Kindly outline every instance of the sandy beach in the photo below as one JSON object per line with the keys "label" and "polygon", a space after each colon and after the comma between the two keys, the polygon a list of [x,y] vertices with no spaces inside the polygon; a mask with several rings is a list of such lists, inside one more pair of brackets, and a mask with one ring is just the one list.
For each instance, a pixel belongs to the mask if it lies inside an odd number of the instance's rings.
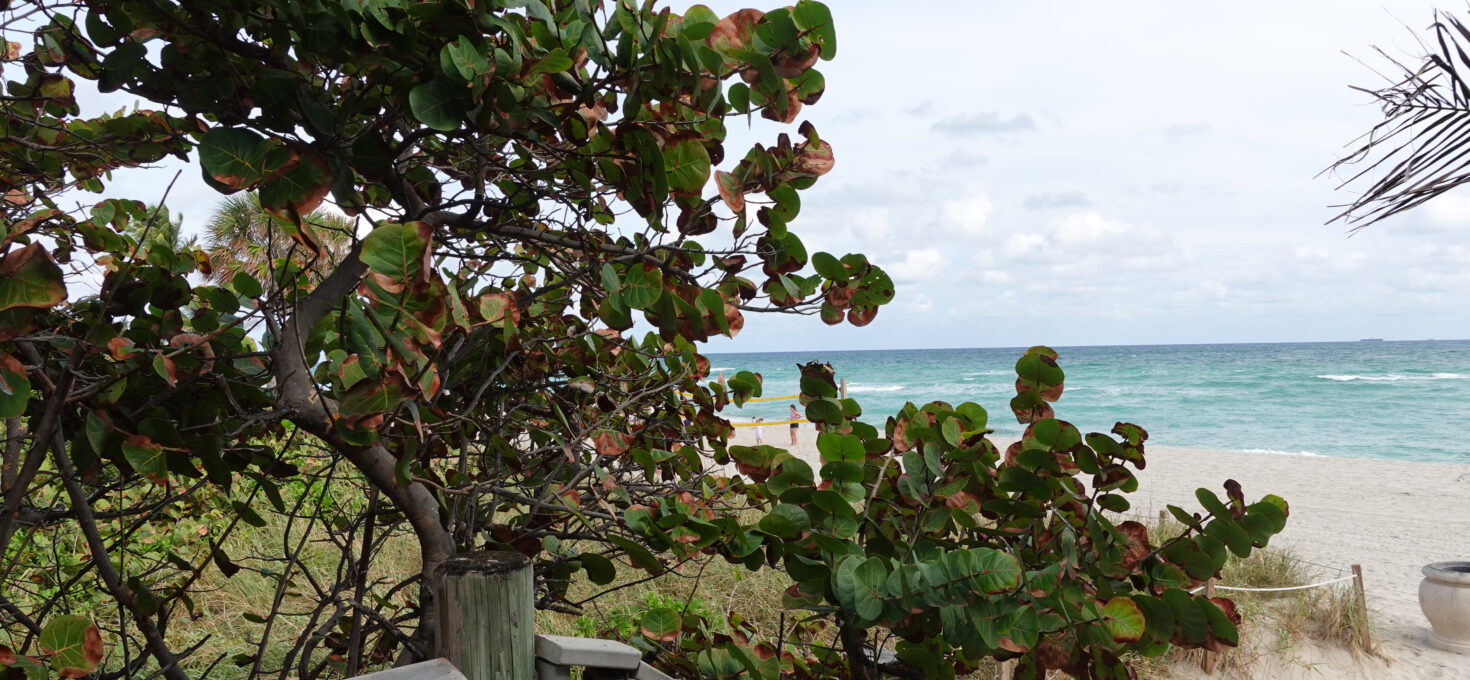
{"label": "sandy beach", "polygon": [[[1140,476],[1140,490],[1130,496],[1136,513],[1153,517],[1169,503],[1197,510],[1194,490],[1202,486],[1218,491],[1227,477],[1240,481],[1248,500],[1273,492],[1291,503],[1290,523],[1277,541],[1291,549],[1297,557],[1328,567],[1318,574],[1331,579],[1354,563],[1362,565],[1372,617],[1380,645],[1391,661],[1355,660],[1344,650],[1312,648],[1301,644],[1277,651],[1251,665],[1251,678],[1296,678],[1433,679],[1470,678],[1470,657],[1430,648],[1424,641],[1428,626],[1419,609],[1416,595],[1424,563],[1470,557],[1470,465],[1300,456],[1193,449],[1149,445],[1149,466]],[[810,425],[801,426],[796,453],[816,463],[815,434]],[[787,426],[765,426],[765,443],[776,446],[787,446]],[[736,428],[739,443],[754,444],[753,428]],[[1242,677],[1219,672],[1216,677]]]}

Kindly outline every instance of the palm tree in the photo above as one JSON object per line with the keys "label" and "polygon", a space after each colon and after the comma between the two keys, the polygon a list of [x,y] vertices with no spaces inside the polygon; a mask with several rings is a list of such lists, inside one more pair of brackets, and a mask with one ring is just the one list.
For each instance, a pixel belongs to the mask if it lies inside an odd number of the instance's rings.
{"label": "palm tree", "polygon": [[288,272],[284,265],[288,261],[307,273],[311,282],[319,281],[343,259],[352,243],[356,225],[349,219],[319,210],[304,216],[312,235],[323,251],[320,257],[315,256],[290,238],[281,222],[262,207],[257,194],[249,193],[227,197],[216,207],[205,228],[205,246],[212,265],[211,281],[230,281],[238,273],[245,272],[257,278],[267,290],[274,288],[277,279]]}
{"label": "palm tree", "polygon": [[1470,30],[1462,20],[1444,11],[1435,11],[1433,44],[1419,40],[1424,56],[1407,63],[1389,56],[1382,49],[1376,50],[1388,60],[1390,68],[1386,84],[1377,89],[1354,87],[1376,99],[1385,118],[1359,139],[1360,146],[1328,169],[1348,174],[1340,187],[1365,180],[1373,173],[1381,176],[1349,204],[1337,206],[1345,210],[1333,219],[1350,223],[1355,231],[1416,206],[1470,182],[1470,66]]}
{"label": "palm tree", "polygon": [[196,242],[195,236],[183,239],[182,216],[174,217],[170,212],[167,206],[159,204],[149,204],[144,209],[148,219],[131,221],[123,230],[125,234],[133,238],[138,244],[137,258],[141,259],[146,258],[148,251],[156,245],[163,245],[175,253],[194,246]]}

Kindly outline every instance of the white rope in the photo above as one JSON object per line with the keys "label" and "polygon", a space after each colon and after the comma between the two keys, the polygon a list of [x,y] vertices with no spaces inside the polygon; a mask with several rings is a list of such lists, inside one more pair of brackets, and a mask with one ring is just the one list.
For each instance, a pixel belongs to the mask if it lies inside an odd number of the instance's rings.
{"label": "white rope", "polygon": [[[1213,587],[1218,590],[1254,592],[1279,592],[1301,590],[1325,586],[1349,580],[1353,580],[1355,576],[1350,575],[1343,577],[1318,583],[1298,586],[1269,588],[1257,588],[1235,587],[1216,585]],[[1204,585],[1190,591],[1191,595],[1197,593],[1205,589]]]}

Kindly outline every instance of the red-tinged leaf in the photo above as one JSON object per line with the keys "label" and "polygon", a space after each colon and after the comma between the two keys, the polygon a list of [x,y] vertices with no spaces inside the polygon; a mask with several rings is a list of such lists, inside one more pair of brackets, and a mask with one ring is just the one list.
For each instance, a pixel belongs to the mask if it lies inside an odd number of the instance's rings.
{"label": "red-tinged leaf", "polygon": [[80,616],[64,615],[52,617],[42,629],[38,642],[41,650],[49,656],[50,667],[62,678],[81,678],[94,672],[102,659],[104,650],[100,632],[90,619]]}
{"label": "red-tinged leaf", "polygon": [[1102,622],[1114,641],[1127,643],[1136,642],[1142,637],[1145,629],[1145,617],[1137,603],[1125,596],[1118,596],[1107,601],[1102,610]]}
{"label": "red-tinged leaf", "polygon": [[998,645],[1002,649],[1016,653],[1025,653],[1030,648],[1019,644],[1008,637],[1004,636],[999,638]]}
{"label": "red-tinged leaf", "polygon": [[878,310],[876,306],[871,306],[867,307],[855,307],[848,310],[847,315],[848,322],[854,326],[862,327],[867,325],[873,321],[877,314]]}
{"label": "red-tinged leaf", "polygon": [[774,646],[766,642],[762,642],[755,645],[752,650],[757,659],[764,661],[775,657],[777,652]]}
{"label": "red-tinged leaf", "polygon": [[152,363],[155,373],[159,375],[171,387],[176,387],[178,378],[177,369],[174,361],[170,358],[162,354],[155,356]]}
{"label": "red-tinged leaf", "polygon": [[508,322],[513,328],[519,324],[520,312],[513,294],[508,292],[481,295],[478,299],[478,309],[484,323],[503,328]]}
{"label": "red-tinged leaf", "polygon": [[[43,209],[13,224],[6,235],[10,238],[24,234],[34,229],[47,220],[63,216],[63,212],[57,209]],[[24,193],[20,194],[22,204],[26,201]],[[11,196],[8,192],[6,197],[9,203]]]}
{"label": "red-tinged leaf", "polygon": [[1151,552],[1147,526],[1135,521],[1125,521],[1116,527],[1126,537],[1127,543],[1120,564],[1125,570],[1130,570]]}
{"label": "red-tinged leaf", "polygon": [[[729,15],[717,22],[706,40],[707,45],[723,55],[732,50],[743,49],[750,45],[757,25],[764,16],[763,12],[753,9],[743,9]],[[725,56],[726,67],[732,67],[742,62],[733,57]]]}
{"label": "red-tinged leaf", "polygon": [[59,304],[67,299],[63,272],[40,242],[33,242],[22,248],[9,252],[0,263],[0,311],[20,307],[49,308]]}
{"label": "red-tinged leaf", "polygon": [[978,512],[980,508],[979,499],[969,492],[961,490],[954,493],[944,500],[947,507],[972,512]]}
{"label": "red-tinged leaf", "polygon": [[719,195],[727,207],[733,212],[738,214],[744,211],[746,204],[744,192],[741,183],[732,173],[717,170],[714,174]]}
{"label": "red-tinged leaf", "polygon": [[631,444],[633,438],[625,433],[608,430],[599,430],[591,436],[594,447],[598,454],[604,456],[617,456],[625,453]]}
{"label": "red-tinged leaf", "polygon": [[1242,622],[1242,618],[1237,609],[1233,600],[1221,597],[1210,597],[1210,602],[1220,609],[1227,619],[1233,624],[1238,625]]}
{"label": "red-tinged leaf", "polygon": [[146,436],[139,434],[131,434],[126,437],[121,445],[124,458],[137,473],[146,477],[158,484],[162,485],[167,483],[167,470],[164,447]]}
{"label": "red-tinged leaf", "polygon": [[8,666],[17,663],[17,657],[12,649],[4,644],[0,644],[0,665],[4,665]]}
{"label": "red-tinged leaf", "polygon": [[[815,64],[820,54],[820,45],[812,43],[804,53],[800,52],[792,53],[784,48],[773,60],[773,65],[777,74],[784,78],[798,78]],[[796,47],[796,43],[792,43],[788,48]]]}
{"label": "red-tinged leaf", "polygon": [[732,338],[737,336],[743,328],[744,322],[743,316],[739,309],[731,304],[725,303],[724,308],[725,316],[729,331],[726,335]]}
{"label": "red-tinged leaf", "polygon": [[784,95],[787,101],[784,110],[773,104],[762,108],[762,118],[782,123],[792,123],[797,119],[803,106],[795,87],[788,87]]}
{"label": "red-tinged leaf", "polygon": [[6,46],[4,60],[8,61],[18,59],[20,55],[22,47],[20,43],[12,41],[6,41]]}
{"label": "red-tinged leaf", "polygon": [[402,378],[396,374],[390,374],[381,382],[366,380],[359,381],[345,393],[339,407],[339,412],[345,425],[351,428],[370,428],[382,423],[382,415],[395,409],[407,398],[408,389]]}
{"label": "red-tinged leaf", "polygon": [[824,175],[834,167],[835,161],[831,145],[824,141],[811,142],[807,141],[800,146],[796,155],[796,169],[800,172],[817,176]]}
{"label": "red-tinged leaf", "polygon": [[120,361],[131,357],[139,353],[132,340],[124,337],[119,336],[110,339],[107,343],[109,354],[115,359]]}
{"label": "red-tinged leaf", "polygon": [[21,362],[8,354],[0,353],[0,418],[18,417],[24,413],[30,397],[31,387],[25,368]]}
{"label": "red-tinged leaf", "polygon": [[673,642],[677,640],[682,624],[682,618],[673,608],[659,607],[645,611],[639,620],[640,631],[643,635],[653,640],[664,642]]}
{"label": "red-tinged leaf", "polygon": [[201,166],[207,180],[226,194],[254,186],[281,169],[290,160],[290,154],[253,132],[242,128],[221,128],[213,128],[201,138],[198,148]]}
{"label": "red-tinged leaf", "polygon": [[412,222],[400,224],[386,224],[375,229],[362,240],[361,258],[371,271],[393,280],[406,283],[416,280],[426,280],[432,269],[430,244],[433,236],[433,228],[424,222]]}

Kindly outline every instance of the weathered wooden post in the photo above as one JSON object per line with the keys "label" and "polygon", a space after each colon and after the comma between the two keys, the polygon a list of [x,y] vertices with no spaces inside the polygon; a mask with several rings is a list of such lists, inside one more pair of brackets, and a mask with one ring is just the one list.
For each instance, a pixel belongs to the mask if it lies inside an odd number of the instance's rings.
{"label": "weathered wooden post", "polygon": [[1369,624],[1364,581],[1362,570],[1360,564],[1352,564],[1351,568],[1354,578],[1354,585],[1357,605],[1359,616],[1357,617],[1360,635],[1364,643],[1365,651],[1372,652],[1375,647]]}
{"label": "weathered wooden post", "polygon": [[848,380],[845,378],[841,378],[839,384],[839,397],[843,399],[848,398]]}
{"label": "weathered wooden post", "polygon": [[[1203,650],[1202,667],[1206,674],[1212,675],[1216,664],[1215,654],[1207,650]],[[1204,586],[1204,594],[1206,598],[1212,598],[1214,595],[1214,579],[1206,579]]]}
{"label": "weathered wooden post", "polygon": [[446,658],[470,680],[535,680],[534,582],[530,559],[519,553],[495,551],[464,554],[446,560],[434,570],[434,593],[439,605],[438,631],[436,655]]}
{"label": "weathered wooden post", "polygon": [[726,379],[724,371],[720,371],[718,377],[718,382],[721,387],[726,387]]}

